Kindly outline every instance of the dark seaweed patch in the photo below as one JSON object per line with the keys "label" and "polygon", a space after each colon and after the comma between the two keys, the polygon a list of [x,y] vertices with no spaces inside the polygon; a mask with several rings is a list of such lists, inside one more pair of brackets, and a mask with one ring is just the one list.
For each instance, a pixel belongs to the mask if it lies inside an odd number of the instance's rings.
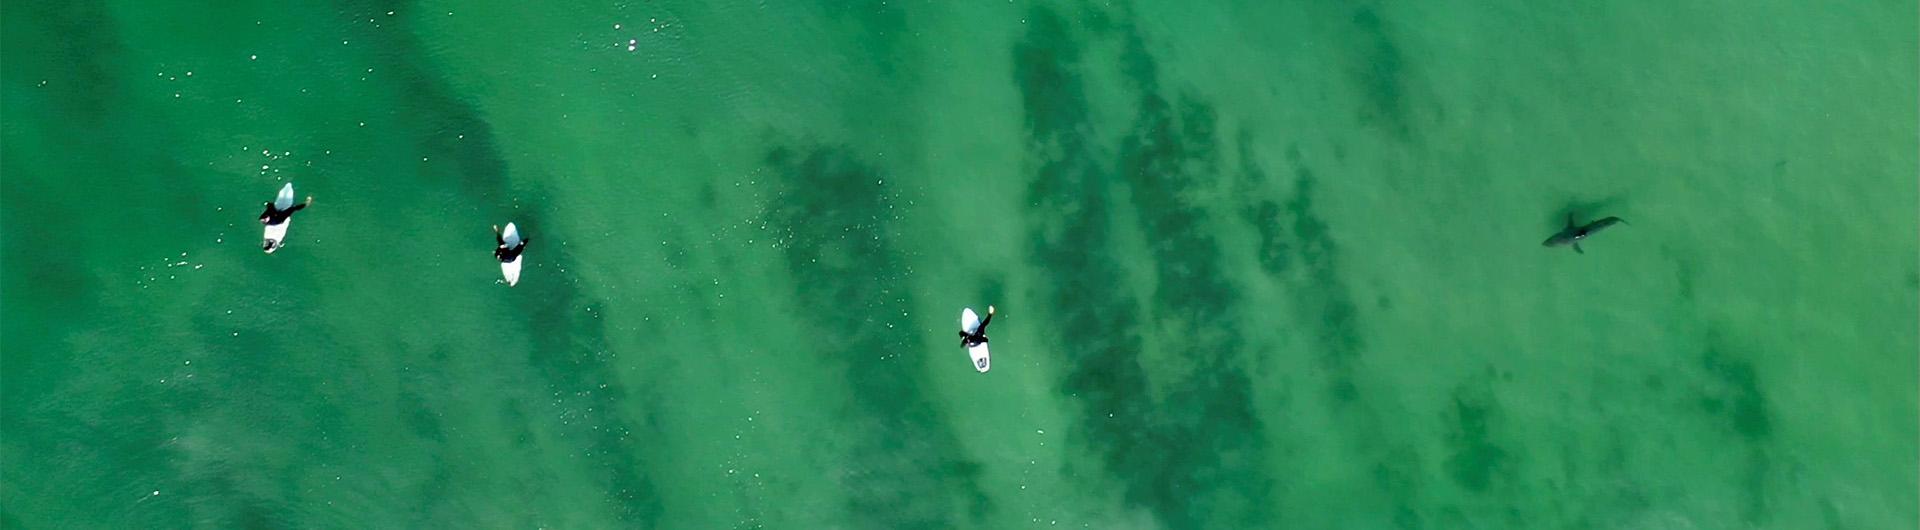
{"label": "dark seaweed patch", "polygon": [[1706,390],[1700,402],[1706,410],[1723,418],[1724,425],[1733,432],[1750,441],[1764,441],[1772,435],[1772,422],[1766,399],[1760,388],[1758,377],[1751,362],[1728,354],[1718,346],[1709,348],[1702,354],[1701,365],[1717,384]]}
{"label": "dark seaweed patch", "polygon": [[[515,289],[536,291],[522,310],[531,347],[525,352],[529,365],[540,375],[556,398],[551,405],[566,412],[567,439],[584,441],[580,452],[600,476],[603,500],[619,522],[655,527],[663,510],[656,486],[645,473],[644,446],[636,436],[656,434],[650,425],[635,426],[628,418],[645,418],[649,415],[630,411],[637,401],[625,391],[620,378],[606,361],[619,355],[609,344],[604,319],[610,317],[603,303],[589,299],[573,282],[558,278],[525,284]],[[431,65],[412,31],[401,29],[363,33],[359,38],[383,49],[384,69],[402,84],[397,91],[418,152],[429,162],[420,166],[421,176],[457,185],[478,201],[500,209],[498,202],[509,195],[510,185],[504,159],[494,143],[491,128],[476,110],[461,100]],[[554,270],[570,270],[574,260],[562,245],[546,245],[535,249],[538,261]],[[545,208],[537,204],[516,211],[518,222],[537,234]],[[357,2],[342,11],[350,16],[384,11],[389,8]],[[490,247],[482,242],[475,247],[481,252]]]}
{"label": "dark seaweed patch", "polygon": [[[1153,455],[1162,450],[1149,426],[1153,410],[1141,397],[1148,395],[1147,377],[1139,362],[1141,347],[1133,295],[1115,287],[1125,285],[1123,273],[1104,251],[1111,245],[1112,231],[1107,213],[1108,183],[1097,164],[1089,106],[1079,71],[1082,51],[1062,17],[1048,9],[1033,9],[1028,16],[1028,34],[1014,46],[1015,80],[1021,95],[1030,151],[1037,166],[1028,193],[1037,214],[1030,217],[1034,262],[1053,275],[1044,294],[1057,318],[1054,324],[1062,344],[1063,366],[1069,367],[1061,386],[1064,394],[1081,402],[1083,442],[1099,451],[1107,469],[1129,481],[1127,494],[1132,501],[1153,484],[1152,472],[1164,465]],[[1164,517],[1169,506],[1149,506]]]}
{"label": "dark seaweed patch", "polygon": [[1447,471],[1454,482],[1474,492],[1486,492],[1495,479],[1504,474],[1512,461],[1508,451],[1494,442],[1492,431],[1498,418],[1498,411],[1491,395],[1486,391],[1468,386],[1463,386],[1454,390],[1450,429],[1447,439],[1450,454],[1446,462]]}
{"label": "dark seaweed patch", "polygon": [[[1289,244],[1283,222],[1283,210],[1279,201],[1257,195],[1253,189],[1246,189],[1242,194],[1250,200],[1240,208],[1242,220],[1253,227],[1258,238],[1256,259],[1263,272],[1269,275],[1280,275],[1292,265],[1291,256],[1293,249]],[[1238,169],[1241,180],[1250,188],[1265,186],[1270,179],[1267,173],[1260,165],[1254,153],[1256,148],[1251,134],[1244,131],[1237,137]]]}
{"label": "dark seaweed patch", "polygon": [[1328,390],[1337,404],[1351,404],[1360,398],[1353,366],[1363,349],[1357,319],[1357,306],[1337,263],[1337,242],[1332,238],[1329,226],[1317,213],[1313,202],[1317,177],[1296,155],[1293,159],[1295,182],[1292,197],[1283,204],[1292,233],[1292,247],[1296,253],[1293,259],[1303,266],[1291,279],[1293,288],[1309,314],[1318,316],[1303,325],[1312,331],[1319,362],[1330,378]]}
{"label": "dark seaweed patch", "polygon": [[1765,445],[1774,433],[1772,415],[1755,369],[1748,359],[1729,353],[1716,334],[1709,333],[1709,345],[1701,356],[1701,366],[1712,383],[1703,388],[1699,402],[1703,410],[1717,419],[1720,427],[1745,442],[1747,463],[1739,484],[1744,493],[1743,517],[1750,523],[1761,523],[1769,519],[1768,488],[1774,464]]}
{"label": "dark seaweed patch", "polygon": [[[1284,285],[1298,306],[1296,329],[1302,336],[1325,383],[1324,389],[1334,415],[1349,422],[1346,434],[1353,452],[1373,461],[1375,487],[1392,499],[1382,512],[1391,514],[1394,526],[1405,529],[1428,526],[1418,508],[1422,463],[1417,451],[1384,437],[1385,424],[1367,403],[1359,382],[1359,362],[1367,348],[1362,338],[1359,305],[1340,262],[1341,249],[1315,201],[1321,176],[1309,165],[1298,145],[1287,148],[1286,159],[1292,175],[1292,189],[1282,201],[1269,200],[1260,193],[1245,193],[1241,217],[1254,225],[1260,239],[1259,259],[1263,271]],[[1253,155],[1254,144],[1249,134],[1240,137],[1238,168],[1243,183],[1259,188],[1270,179]],[[1384,297],[1377,303],[1387,305]]]}
{"label": "dark seaweed patch", "polygon": [[[920,346],[909,330],[922,329],[911,316],[906,259],[894,246],[890,225],[898,201],[884,184],[885,176],[844,149],[818,147],[802,149],[775,149],[765,158],[782,189],[770,203],[765,217],[787,230],[782,246],[788,269],[795,278],[802,316],[821,332],[808,338],[822,361],[844,369],[855,399],[847,433],[863,433],[843,457],[858,463],[838,479],[849,491],[849,510],[859,526],[873,528],[948,528],[963,520],[978,520],[990,510],[989,500],[978,484],[979,466],[968,459],[938,409],[912,378],[902,377],[902,364],[920,362],[916,356],[899,356]],[[831,312],[813,308],[846,308]]]}
{"label": "dark seaweed patch", "polygon": [[[1122,61],[1123,72],[1139,91],[1137,121],[1121,147],[1116,176],[1102,172],[1079,72],[1082,50],[1058,13],[1038,8],[1028,16],[1029,32],[1014,48],[1015,76],[1022,95],[1031,150],[1037,167],[1028,193],[1038,212],[1031,220],[1036,264],[1053,274],[1046,297],[1052,303],[1068,369],[1061,390],[1082,405],[1082,442],[1097,450],[1109,472],[1125,481],[1124,499],[1146,508],[1169,527],[1243,527],[1266,521],[1273,502],[1263,465],[1265,443],[1251,405],[1251,387],[1240,365],[1245,340],[1221,322],[1230,320],[1237,297],[1220,270],[1218,243],[1209,235],[1207,209],[1191,202],[1200,185],[1218,174],[1214,114],[1208,105],[1188,102],[1176,106],[1159,93],[1157,67],[1138,36],[1129,36]],[[1155,259],[1154,328],[1164,333],[1174,356],[1190,363],[1190,373],[1165,383],[1164,400],[1157,403],[1140,360],[1143,349],[1134,294],[1114,287],[1125,285],[1123,272],[1106,252],[1113,243],[1108,199],[1117,183],[1131,186],[1132,203]]]}
{"label": "dark seaweed patch", "polygon": [[[60,108],[60,118],[76,131],[86,131],[93,136],[113,132],[115,115],[126,111],[119,102],[126,92],[127,83],[118,73],[114,62],[123,56],[126,45],[119,36],[119,30],[107,4],[97,0],[11,4],[5,22],[6,47],[14,53],[41,54],[58,60],[45,63],[56,67],[47,71],[21,72],[9,64],[8,83],[29,83],[29,79],[46,81],[45,89],[36,92],[55,101],[49,106]],[[40,26],[40,31],[28,30],[23,24]],[[87,138],[72,138],[83,142]]]}
{"label": "dark seaweed patch", "polygon": [[995,273],[987,276],[981,280],[981,285],[977,290],[977,300],[986,301],[989,303],[996,300],[1007,300],[1005,275]]}
{"label": "dark seaweed patch", "polygon": [[[631,414],[625,409],[640,400],[630,396],[606,361],[619,355],[608,342],[605,321],[619,316],[597,300],[588,300],[568,281],[548,281],[526,286],[542,293],[531,298],[526,311],[532,346],[527,353],[529,362],[543,378],[554,395],[553,406],[562,411],[569,438],[585,441],[580,453],[604,483],[603,499],[620,522],[652,524],[657,521],[663,508],[655,485],[645,474],[644,439],[659,435],[649,419],[637,426],[629,422],[631,417],[649,418],[651,413]],[[558,263],[572,262],[563,246],[554,245],[543,248],[542,259]]]}
{"label": "dark seaweed patch", "polygon": [[902,67],[911,64],[911,60],[901,55],[912,47],[908,42],[910,38],[905,5],[901,2],[885,0],[858,0],[850,2],[823,4],[823,17],[840,21],[845,26],[840,30],[845,34],[861,37],[857,43],[864,52],[859,56],[868,58],[881,76],[894,76],[911,73]]}
{"label": "dark seaweed patch", "polygon": [[1393,37],[1387,24],[1373,7],[1363,6],[1356,9],[1351,19],[1354,30],[1360,34],[1356,51],[1359,64],[1354,74],[1362,87],[1363,105],[1358,114],[1361,122],[1381,129],[1398,140],[1411,140],[1414,132],[1410,95],[1410,73],[1404,53]]}
{"label": "dark seaweed patch", "polygon": [[[1252,392],[1241,355],[1247,346],[1237,331],[1233,311],[1240,300],[1221,267],[1219,243],[1213,238],[1207,208],[1194,202],[1204,185],[1222,176],[1218,159],[1216,115],[1210,106],[1187,99],[1176,107],[1158,92],[1157,66],[1138,34],[1128,39],[1124,62],[1141,94],[1134,132],[1122,141],[1118,170],[1131,188],[1130,197],[1155,261],[1154,312],[1165,346],[1194,367],[1184,380],[1174,381],[1155,425],[1165,441],[1190,449],[1157,469],[1145,494],[1168,522],[1181,526],[1212,524],[1249,525],[1265,520],[1273,488],[1264,475],[1264,441],[1261,425],[1251,406]],[[1196,411],[1200,414],[1172,414],[1168,411]]]}
{"label": "dark seaweed patch", "polygon": [[1373,481],[1383,490],[1394,494],[1394,501],[1389,507],[1394,527],[1403,530],[1417,530],[1425,528],[1426,524],[1413,497],[1404,493],[1418,489],[1422,478],[1418,454],[1407,448],[1402,447],[1385,450],[1373,467]]}
{"label": "dark seaweed patch", "polygon": [[1254,226],[1259,240],[1256,259],[1264,273],[1271,275],[1277,275],[1286,272],[1291,265],[1292,248],[1288,244],[1283,227],[1278,223],[1283,213],[1281,205],[1278,201],[1263,199],[1243,207],[1242,211],[1244,220]]}

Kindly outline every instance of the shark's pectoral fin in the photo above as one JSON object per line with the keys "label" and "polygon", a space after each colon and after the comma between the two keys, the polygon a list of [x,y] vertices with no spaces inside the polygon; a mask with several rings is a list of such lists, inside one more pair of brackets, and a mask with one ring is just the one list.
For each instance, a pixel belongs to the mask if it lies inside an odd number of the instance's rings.
{"label": "shark's pectoral fin", "polygon": [[1584,250],[1581,247],[1578,242],[1574,242],[1571,246],[1577,252],[1575,253],[1584,254]]}

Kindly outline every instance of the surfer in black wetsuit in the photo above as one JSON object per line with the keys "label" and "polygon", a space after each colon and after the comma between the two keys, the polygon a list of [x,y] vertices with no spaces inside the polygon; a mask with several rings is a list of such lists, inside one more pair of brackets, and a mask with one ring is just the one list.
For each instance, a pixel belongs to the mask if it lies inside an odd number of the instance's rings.
{"label": "surfer in black wetsuit", "polygon": [[504,238],[504,236],[496,224],[493,228],[496,233],[496,240],[497,244],[495,255],[498,260],[504,263],[511,262],[518,258],[530,242],[530,238],[523,235],[520,236],[519,244],[510,248]]}
{"label": "surfer in black wetsuit", "polygon": [[300,204],[296,204],[289,208],[284,210],[278,209],[271,200],[265,203],[265,210],[260,217],[260,222],[264,225],[272,226],[281,224],[287,221],[293,213],[306,207],[311,204],[312,198],[310,195],[305,202]]}
{"label": "surfer in black wetsuit", "polygon": [[[262,224],[270,227],[281,225],[287,222],[293,213],[306,207],[311,204],[313,197],[309,196],[305,202],[294,205],[284,210],[277,208],[274,201],[265,202],[265,209],[259,219]],[[285,242],[275,239],[264,239],[263,244],[263,249],[270,254]]]}
{"label": "surfer in black wetsuit", "polygon": [[986,316],[979,324],[975,330],[971,333],[964,331],[957,332],[962,339],[961,343],[963,347],[969,348],[989,342],[989,340],[985,333],[988,326],[995,312],[994,307],[990,305]]}

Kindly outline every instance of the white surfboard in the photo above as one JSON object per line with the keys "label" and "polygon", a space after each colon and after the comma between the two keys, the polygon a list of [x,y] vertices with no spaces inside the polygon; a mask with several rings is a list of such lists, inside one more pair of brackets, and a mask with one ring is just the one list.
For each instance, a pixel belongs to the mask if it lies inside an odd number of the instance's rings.
{"label": "white surfboard", "polygon": [[[507,285],[514,286],[520,277],[522,263],[524,256],[517,256],[511,261],[501,262],[501,269]],[[510,248],[521,244],[522,240],[514,223],[509,222],[502,234],[502,239]]]}
{"label": "white surfboard", "polygon": [[[291,221],[290,217],[285,221],[276,225],[265,225],[263,240],[263,248],[266,253],[272,253],[284,244]],[[284,185],[279,192],[273,204],[276,209],[284,210],[292,207],[295,195],[293,185],[289,182]]]}
{"label": "white surfboard", "polygon": [[[990,368],[990,360],[988,343],[981,344],[967,348],[968,352],[977,371],[983,373],[987,372]],[[970,308],[964,308],[960,318],[961,331],[971,333],[979,327],[980,320],[977,314]]]}
{"label": "white surfboard", "polygon": [[501,263],[501,268],[505,281],[510,287],[516,285],[521,273],[521,264],[524,257],[516,256],[513,260]]}

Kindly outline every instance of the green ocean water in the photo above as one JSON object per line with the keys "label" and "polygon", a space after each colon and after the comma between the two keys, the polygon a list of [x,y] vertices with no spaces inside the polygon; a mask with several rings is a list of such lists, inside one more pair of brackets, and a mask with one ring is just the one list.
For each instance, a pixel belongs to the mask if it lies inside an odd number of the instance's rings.
{"label": "green ocean water", "polygon": [[[0,27],[0,528],[1135,528],[1896,529],[1920,522],[1920,10],[1913,2],[1024,2],[271,2],[223,4],[81,0],[6,3]],[[258,207],[286,180],[315,199],[276,254],[259,252]],[[995,305],[992,372],[975,374],[954,335],[959,308]],[[534,238],[519,286],[500,285],[488,226],[513,221]],[[1569,215],[1628,219],[1572,251],[1540,247]]]}

